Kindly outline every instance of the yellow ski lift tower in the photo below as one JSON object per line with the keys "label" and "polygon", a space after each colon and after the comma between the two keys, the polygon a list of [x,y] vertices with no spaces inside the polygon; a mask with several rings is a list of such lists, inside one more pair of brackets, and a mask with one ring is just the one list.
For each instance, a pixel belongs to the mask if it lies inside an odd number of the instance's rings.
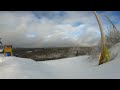
{"label": "yellow ski lift tower", "polygon": [[4,45],[4,55],[7,56],[12,56],[12,45]]}

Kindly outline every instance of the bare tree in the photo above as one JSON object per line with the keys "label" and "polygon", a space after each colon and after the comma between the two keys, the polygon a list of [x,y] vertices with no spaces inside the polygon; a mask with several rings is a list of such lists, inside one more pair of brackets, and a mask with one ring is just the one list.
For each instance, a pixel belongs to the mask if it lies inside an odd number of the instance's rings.
{"label": "bare tree", "polygon": [[[106,16],[107,19],[110,23],[111,24],[109,28],[107,25],[107,30],[105,35],[106,45],[108,48],[109,49],[116,44],[120,42],[120,32],[114,24],[109,18],[109,17]],[[96,59],[98,54],[99,54],[101,47],[101,43],[99,39],[99,44],[94,48],[92,50],[91,55],[92,59],[95,59],[98,60]],[[111,57],[112,59],[115,57]]]}
{"label": "bare tree", "polygon": [[106,17],[111,24],[112,26],[109,30],[109,27],[106,28],[108,28],[107,31],[106,37],[107,45],[109,48],[119,42],[120,42],[120,32],[112,22],[107,16]]}

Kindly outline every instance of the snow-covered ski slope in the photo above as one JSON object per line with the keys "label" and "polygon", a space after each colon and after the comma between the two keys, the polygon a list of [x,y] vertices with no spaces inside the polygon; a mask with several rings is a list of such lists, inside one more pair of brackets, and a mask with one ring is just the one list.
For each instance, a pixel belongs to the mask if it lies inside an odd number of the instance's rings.
{"label": "snow-covered ski slope", "polygon": [[90,56],[81,56],[70,58],[56,60],[46,61],[36,62],[30,59],[21,58],[15,57],[5,57],[2,55],[0,55],[0,78],[3,79],[17,79],[15,78],[22,79],[120,79],[120,58],[120,44],[117,44],[117,45],[112,48],[111,47],[112,54],[116,53],[116,49],[118,54],[115,58],[115,59],[109,62],[99,66],[98,67],[97,62],[94,61],[90,62],[91,61],[87,58]]}

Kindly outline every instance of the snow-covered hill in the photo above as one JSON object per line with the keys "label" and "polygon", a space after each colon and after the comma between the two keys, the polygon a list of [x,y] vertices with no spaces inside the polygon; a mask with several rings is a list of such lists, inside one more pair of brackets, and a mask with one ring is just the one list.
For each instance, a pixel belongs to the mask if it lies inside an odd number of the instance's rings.
{"label": "snow-covered hill", "polygon": [[120,55],[120,44],[118,44],[112,48],[111,49],[112,54],[117,52],[114,51],[119,50],[117,51],[118,55],[115,58],[115,59],[109,62],[99,66],[98,67],[97,62],[94,61],[90,62],[89,57],[90,56],[81,56],[70,58],[63,59],[57,60],[48,61],[36,62],[30,59],[21,58],[15,57],[5,57],[2,55],[0,55],[0,78],[5,78],[9,79],[10,78],[15,79],[13,78],[26,79],[57,79],[55,78],[60,79],[96,79],[116,79],[120,78],[120,69],[119,71],[120,65],[120,59],[119,61]]}

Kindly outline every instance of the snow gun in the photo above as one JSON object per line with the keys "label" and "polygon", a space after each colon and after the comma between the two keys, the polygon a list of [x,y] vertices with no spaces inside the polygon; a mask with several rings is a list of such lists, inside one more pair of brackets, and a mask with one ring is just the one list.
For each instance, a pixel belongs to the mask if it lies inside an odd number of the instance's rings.
{"label": "snow gun", "polygon": [[110,54],[106,46],[105,41],[104,34],[103,30],[102,25],[98,16],[95,10],[94,13],[94,14],[96,18],[100,29],[101,35],[101,40],[102,46],[101,51],[99,57],[99,65],[100,65],[109,61],[110,59]]}

